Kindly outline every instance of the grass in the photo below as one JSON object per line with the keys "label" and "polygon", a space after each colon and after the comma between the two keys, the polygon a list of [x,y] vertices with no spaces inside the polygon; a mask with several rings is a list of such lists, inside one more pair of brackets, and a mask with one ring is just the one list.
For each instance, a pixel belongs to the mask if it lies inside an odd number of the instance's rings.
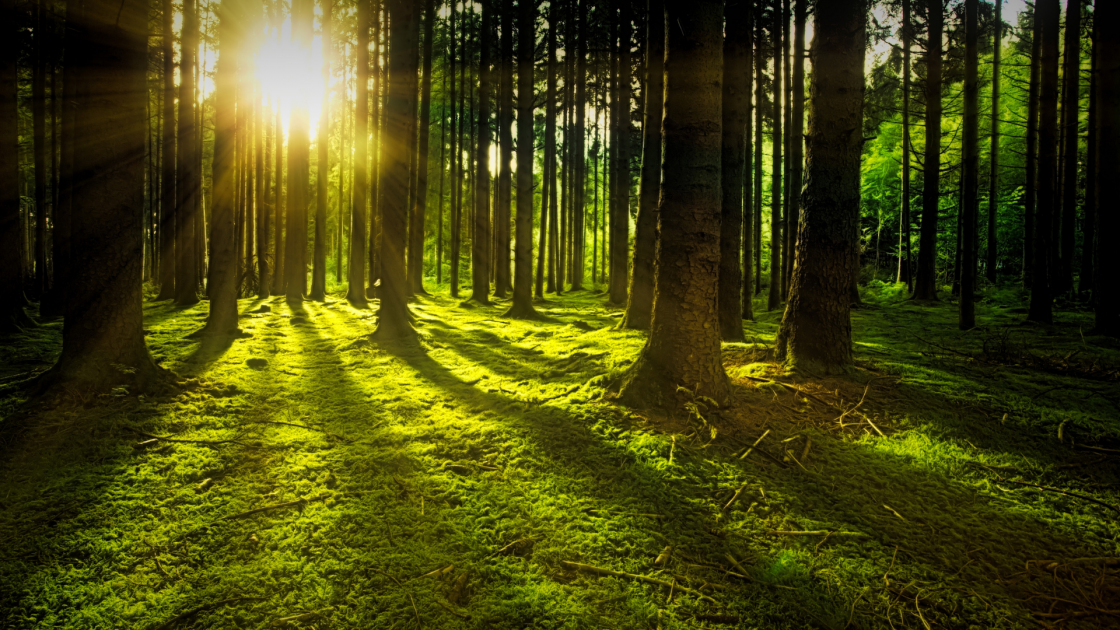
{"label": "grass", "polygon": [[[746,326],[749,343],[725,345],[725,364],[735,383],[732,403],[719,410],[702,401],[665,416],[614,406],[603,385],[634,359],[645,334],[612,329],[622,313],[587,292],[539,303],[544,322],[514,322],[499,317],[507,305],[462,307],[443,292],[416,302],[421,346],[389,350],[363,341],[375,325],[374,310],[357,310],[341,299],[292,307],[280,299],[242,301],[243,327],[252,337],[217,346],[184,339],[205,321],[206,304],[182,310],[165,303],[145,302],[149,346],[160,363],[187,379],[182,394],[149,400],[122,390],[91,400],[72,393],[29,401],[12,380],[0,382],[0,574],[0,626],[7,628],[702,628],[938,628],[1103,627],[1120,622],[1118,444],[1120,440],[1120,350],[1114,340],[1089,336],[1090,314],[1063,310],[1052,327],[1023,326],[1017,291],[993,288],[977,309],[981,329],[959,333],[953,304],[914,305],[890,284],[871,288],[852,317],[858,368],[849,378],[791,380],[760,351],[772,343],[780,314],[764,312]],[[0,342],[0,379],[45,368],[60,349],[60,322]],[[577,563],[665,582],[669,588],[635,577],[595,575],[564,563]],[[768,429],[766,437],[747,458],[738,456]]]}

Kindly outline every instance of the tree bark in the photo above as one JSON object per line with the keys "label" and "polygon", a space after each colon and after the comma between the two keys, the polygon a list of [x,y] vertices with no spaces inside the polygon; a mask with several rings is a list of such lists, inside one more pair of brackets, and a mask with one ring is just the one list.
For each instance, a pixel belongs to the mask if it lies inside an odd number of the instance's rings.
{"label": "tree bark", "polygon": [[761,92],[756,90],[752,72],[755,62],[755,39],[754,35],[755,21],[755,14],[752,8],[746,15],[747,20],[745,73],[747,82],[746,109],[744,136],[745,145],[744,156],[743,200],[742,253],[741,265],[742,273],[742,286],[740,291],[741,317],[745,320],[753,320],[754,273],[752,268],[755,256],[754,239],[755,224],[754,209],[754,175],[753,118],[756,112],[752,110],[752,90],[755,97],[761,99]]}
{"label": "tree bark", "polygon": [[1077,211],[1078,175],[1079,155],[1080,77],[1081,56],[1080,51],[1080,26],[1081,0],[1067,0],[1064,54],[1062,121],[1063,161],[1062,166],[1060,236],[1058,269],[1053,288],[1056,293],[1066,293],[1073,289],[1073,262],[1075,246],[1075,230]]}
{"label": "tree bark", "polygon": [[926,46],[925,127],[925,149],[923,163],[923,188],[919,248],[913,300],[937,300],[936,271],[940,190],[942,99],[942,48],[944,9],[943,0],[927,0],[927,20],[928,38]]}
{"label": "tree bark", "polygon": [[176,251],[176,305],[188,306],[198,303],[198,267],[196,259],[196,234],[195,225],[199,204],[200,177],[197,170],[198,158],[197,134],[195,112],[195,57],[198,47],[198,23],[195,0],[184,0],[181,36],[180,76],[177,150],[176,219],[177,246]]}
{"label": "tree bark", "polygon": [[501,104],[498,124],[500,149],[499,153],[498,200],[494,211],[495,219],[494,231],[496,244],[494,257],[495,273],[495,297],[505,298],[510,284],[510,224],[512,196],[512,172],[513,140],[512,129],[514,108],[513,71],[513,30],[515,18],[512,0],[502,0],[501,11],[501,75],[499,100]]}
{"label": "tree bark", "polygon": [[471,299],[483,304],[489,304],[489,285],[490,263],[489,249],[490,235],[490,184],[489,163],[490,141],[490,88],[492,71],[489,39],[492,28],[492,0],[483,0],[481,31],[479,40],[480,50],[478,93],[478,110],[475,185],[475,203],[472,236],[472,292]]}
{"label": "tree bark", "polygon": [[1098,209],[1098,174],[1099,106],[1097,90],[1099,67],[1098,55],[1100,38],[1099,21],[1094,19],[1092,36],[1093,46],[1091,53],[1090,89],[1087,125],[1087,146],[1085,203],[1081,266],[1079,276],[1079,292],[1091,298],[1095,285],[1095,273],[1094,264],[1096,244],[1095,239],[1095,228]]}
{"label": "tree bark", "polygon": [[913,271],[911,263],[911,181],[910,105],[912,32],[911,27],[911,0],[903,0],[903,9],[901,35],[903,51],[902,136],[902,199],[899,261],[897,282],[906,282],[908,291],[913,291]]}
{"label": "tree bark", "polygon": [[1032,47],[1030,77],[1028,96],[1028,112],[1025,166],[1024,223],[1024,250],[1022,275],[1024,287],[1029,289],[1032,285],[1034,263],[1035,221],[1037,202],[1038,123],[1039,115],[1041,36],[1041,29],[1038,10],[1032,10]]}
{"label": "tree bark", "polygon": [[[0,0],[0,23],[3,33],[0,37],[0,332],[14,332],[33,323],[24,310],[26,300],[23,287],[19,175],[18,75],[17,68],[20,44],[19,32],[21,23],[14,0]],[[76,1],[70,0],[67,4],[67,21],[74,21],[76,16]],[[75,56],[73,47],[68,41],[67,58],[67,70],[72,67]],[[67,80],[63,89],[70,88],[71,81]]]}
{"label": "tree bark", "polygon": [[47,166],[48,152],[46,130],[46,76],[49,71],[49,40],[50,29],[44,0],[37,0],[35,4],[35,26],[33,35],[32,66],[32,138],[35,223],[35,271],[33,292],[40,300],[40,311],[43,316],[50,311],[49,305],[50,277],[48,273],[48,170]]}
{"label": "tree bark", "polygon": [[1052,232],[1048,227],[1052,223],[1058,199],[1056,187],[1058,171],[1058,51],[1060,6],[1057,0],[1039,0],[1036,4],[1036,18],[1039,22],[1041,42],[1040,61],[1038,198],[1035,231],[1034,271],[1032,281],[1028,320],[1043,323],[1052,323],[1052,282],[1050,264],[1052,244]]}
{"label": "tree bark", "polygon": [[748,49],[750,44],[750,4],[745,0],[733,0],[725,7],[726,19],[725,36],[723,46],[721,171],[722,196],[719,246],[720,256],[718,280],[718,319],[721,339],[728,342],[744,342],[741,306],[742,274],[740,267],[740,240],[743,218],[743,185],[746,121],[749,117],[750,73]]}
{"label": "tree bark", "polygon": [[790,167],[787,177],[790,194],[786,212],[789,219],[787,225],[790,232],[786,240],[789,251],[789,284],[792,285],[792,273],[796,255],[797,232],[800,219],[801,195],[804,183],[804,135],[805,71],[804,67],[805,51],[805,27],[807,16],[807,0],[796,0],[795,15],[795,32],[793,46],[792,102],[786,106],[792,110],[791,125],[787,130],[789,139]]}
{"label": "tree bark", "polygon": [[[285,240],[286,208],[287,198],[284,187],[284,135],[281,117],[282,113],[281,102],[277,102],[274,124],[276,138],[275,159],[276,166],[275,225],[274,259],[275,267],[272,282],[271,293],[277,295],[286,293],[285,256],[286,250]],[[214,202],[212,201],[212,216]]]}
{"label": "tree bark", "polygon": [[315,225],[314,230],[312,282],[309,298],[315,301],[326,301],[327,249],[326,236],[327,208],[329,201],[329,141],[330,119],[329,110],[330,98],[330,71],[331,27],[334,0],[321,0],[323,12],[321,34],[323,53],[322,71],[324,84],[324,91],[316,142],[318,155],[317,165]]}
{"label": "tree bark", "polygon": [[575,71],[575,118],[574,159],[575,181],[573,195],[573,241],[571,285],[571,291],[582,290],[585,270],[585,250],[586,232],[585,228],[587,164],[586,155],[586,119],[587,101],[586,90],[587,76],[586,65],[587,43],[586,11],[588,7],[584,1],[580,1],[575,11],[576,16]]}
{"label": "tree bark", "polygon": [[661,132],[664,97],[664,55],[665,33],[663,0],[647,0],[648,13],[647,24],[645,80],[643,116],[643,135],[641,177],[639,185],[639,200],[630,284],[626,311],[621,322],[621,327],[644,330],[649,328],[653,305],[654,261],[657,244],[658,200],[661,177]]}
{"label": "tree bark", "polygon": [[790,295],[777,340],[778,356],[791,368],[817,374],[829,374],[846,371],[852,363],[850,292],[860,204],[860,160],[862,149],[863,97],[865,52],[866,6],[865,0],[846,0],[818,4],[814,15],[813,70],[811,82],[806,181],[802,197],[798,244]]}
{"label": "tree bark", "polygon": [[431,87],[432,57],[435,16],[435,0],[425,0],[423,59],[423,78],[420,91],[419,134],[416,160],[416,188],[409,232],[408,269],[410,294],[428,294],[423,285],[423,267],[424,237],[427,196],[428,166],[428,157],[430,141]]}
{"label": "tree bark", "polygon": [[356,64],[357,85],[355,95],[355,113],[354,124],[356,143],[354,148],[355,164],[353,178],[353,197],[351,201],[351,216],[350,251],[347,272],[347,300],[359,307],[366,306],[365,283],[366,249],[366,218],[368,169],[369,103],[369,43],[370,9],[373,0],[359,0],[357,9]]}
{"label": "tree bark", "polygon": [[[1099,181],[1108,184],[1099,186],[1099,211],[1097,215],[1096,236],[1098,244],[1116,243],[1120,238],[1120,190],[1113,184],[1120,180],[1120,155],[1117,150],[1120,145],[1120,6],[1113,2],[1097,2],[1095,19],[1100,37],[1099,42],[1098,66],[1099,132],[1098,147]],[[1095,332],[1116,337],[1120,336],[1120,294],[1116,280],[1120,275],[1120,257],[1103,247],[1096,247],[1096,275],[1098,282],[1095,294]]]}
{"label": "tree bark", "polygon": [[535,0],[518,0],[518,54],[517,171],[516,223],[514,267],[513,300],[511,307],[506,313],[506,317],[530,319],[537,317],[532,301],[533,174],[534,160],[533,122],[534,100],[534,57],[536,37]]}
{"label": "tree bark", "polygon": [[753,208],[754,218],[753,222],[754,234],[754,295],[762,294],[762,249],[761,245],[763,158],[763,138],[764,102],[766,98],[764,87],[764,73],[766,62],[763,14],[763,3],[755,1],[755,88],[756,102],[755,111],[754,162],[753,185],[754,191]]}
{"label": "tree bark", "polygon": [[963,148],[964,202],[961,227],[962,253],[961,286],[959,324],[960,330],[969,330],[975,327],[975,302],[978,236],[977,232],[979,181],[979,139],[978,22],[979,0],[965,0],[965,68],[964,93]]}
{"label": "tree bark", "polygon": [[722,44],[723,2],[708,0],[669,0],[665,3],[666,24],[678,27],[666,29],[665,93],[663,133],[664,161],[659,208],[660,238],[656,261],[654,309],[649,336],[635,363],[623,377],[619,400],[629,405],[677,407],[677,403],[690,401],[678,388],[688,389],[692,399],[703,396],[722,403],[729,393],[729,381],[721,363],[718,321],[718,284],[720,249],[722,106],[723,51]]}
{"label": "tree bark", "polygon": [[[309,170],[310,134],[310,121],[308,97],[303,93],[292,103],[288,137],[289,144],[288,163],[288,202],[285,270],[286,274],[286,299],[292,302],[301,302],[307,293],[307,271],[308,209],[310,205],[310,174]],[[292,43],[307,63],[310,57],[312,40],[313,0],[293,0],[292,11]]]}
{"label": "tree bark", "polygon": [[546,292],[557,292],[556,269],[558,240],[557,225],[556,144],[556,27],[559,16],[558,3],[550,3],[548,18],[547,45],[547,67],[545,133],[545,160],[543,177],[545,181],[542,199],[542,213],[547,210],[547,219],[542,221],[542,228],[547,233],[548,245],[546,263],[548,272]]}
{"label": "tree bark", "polygon": [[775,310],[781,307],[781,285],[782,261],[781,252],[783,244],[782,231],[781,196],[782,184],[782,89],[782,13],[780,0],[773,0],[773,19],[771,31],[772,49],[774,65],[772,113],[771,229],[770,252],[770,281],[767,305],[767,310]]}
{"label": "tree bark", "polygon": [[173,9],[171,0],[162,0],[162,49],[163,95],[162,112],[163,122],[161,143],[160,222],[159,226],[160,240],[160,291],[155,300],[175,299],[176,262],[175,175],[176,135],[174,102],[175,98],[174,79],[173,35],[172,27]]}
{"label": "tree bark", "polygon": [[617,128],[615,135],[617,146],[615,197],[614,211],[611,218],[611,228],[612,268],[609,298],[612,303],[621,305],[626,303],[627,297],[629,234],[630,159],[629,140],[631,94],[630,56],[631,42],[631,0],[620,0],[618,74],[615,105],[618,109]]}
{"label": "tree bark", "polygon": [[996,0],[993,42],[993,72],[992,95],[989,194],[987,233],[987,247],[985,267],[986,277],[989,282],[995,283],[997,275],[998,251],[997,225],[999,198],[1000,106],[1000,97],[1002,33],[1002,0]]}

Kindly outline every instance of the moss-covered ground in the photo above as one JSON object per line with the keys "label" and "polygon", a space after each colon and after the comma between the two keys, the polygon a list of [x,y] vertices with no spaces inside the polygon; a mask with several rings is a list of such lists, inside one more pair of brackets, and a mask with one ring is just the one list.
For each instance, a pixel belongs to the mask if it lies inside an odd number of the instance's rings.
{"label": "moss-covered ground", "polygon": [[993,290],[978,307],[979,329],[958,333],[953,303],[913,304],[892,286],[872,288],[852,317],[859,368],[846,378],[791,377],[764,358],[781,315],[763,312],[745,327],[750,343],[725,345],[725,362],[735,384],[732,400],[720,409],[703,399],[664,415],[614,405],[604,386],[634,359],[645,334],[613,330],[622,313],[588,292],[539,303],[545,321],[520,323],[500,317],[508,304],[464,307],[441,292],[413,305],[422,341],[417,348],[385,348],[365,342],[376,316],[338,298],[291,307],[282,299],[242,301],[243,328],[253,336],[224,344],[185,338],[205,321],[206,308],[145,302],[149,346],[159,362],[185,379],[181,394],[151,400],[123,390],[95,398],[69,391],[29,400],[22,379],[48,366],[60,348],[61,323],[51,322],[0,345],[0,628],[829,628],[1088,628],[1120,625],[1120,346],[1090,333],[1090,313],[1061,310],[1053,327],[1026,326],[1019,292]]}

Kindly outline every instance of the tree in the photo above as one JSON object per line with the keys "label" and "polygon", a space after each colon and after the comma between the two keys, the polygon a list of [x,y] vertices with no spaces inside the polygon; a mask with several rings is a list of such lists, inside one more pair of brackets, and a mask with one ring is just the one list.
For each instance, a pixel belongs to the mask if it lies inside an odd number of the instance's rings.
{"label": "tree", "polygon": [[490,97],[491,69],[489,40],[492,28],[492,0],[482,0],[482,9],[478,94],[479,107],[478,111],[475,186],[475,208],[472,235],[472,299],[482,304],[489,304],[489,282],[490,260],[489,252],[490,232],[490,182],[489,163],[490,141]]}
{"label": "tree", "polygon": [[[1097,2],[1095,18],[1100,39],[1096,41],[1099,46],[1097,87],[1099,103],[1098,126],[1099,131],[1098,148],[1099,182],[1103,183],[1098,187],[1099,210],[1097,214],[1096,236],[1098,244],[1111,244],[1120,239],[1120,192],[1113,183],[1120,181],[1120,109],[1120,6],[1113,2]],[[1120,256],[1098,245],[1095,264],[1097,281],[1095,316],[1096,332],[1120,338],[1120,293],[1117,289],[1116,280],[1120,275]]]}
{"label": "tree", "polygon": [[1037,207],[1035,226],[1034,264],[1028,320],[1043,323],[1052,323],[1052,283],[1050,263],[1052,244],[1052,232],[1048,228],[1052,223],[1057,200],[1058,138],[1057,118],[1058,100],[1058,50],[1060,5],[1057,0],[1038,0],[1035,9],[1039,24],[1040,50],[1039,145]]}
{"label": "tree", "polygon": [[1000,72],[1002,41],[1002,8],[1003,0],[995,0],[995,18],[993,38],[993,70],[992,91],[989,196],[987,230],[987,252],[985,268],[987,280],[994,283],[996,279],[998,256],[997,221],[999,192],[1000,114],[1000,90],[1001,76]]}
{"label": "tree", "polygon": [[1058,250],[1058,269],[1052,273],[1053,289],[1056,293],[1066,293],[1073,288],[1073,266],[1078,189],[1080,185],[1078,174],[1080,155],[1078,149],[1080,138],[1079,127],[1080,105],[1080,68],[1081,64],[1080,43],[1081,28],[1080,24],[1081,0],[1067,0],[1065,34],[1062,102],[1060,139],[1063,143],[1060,181],[1061,207],[1060,226],[1060,242],[1055,244]]}
{"label": "tree", "polygon": [[960,330],[969,330],[975,327],[975,312],[974,301],[976,286],[977,226],[979,182],[979,144],[978,140],[979,124],[978,39],[978,0],[965,0],[965,40],[964,116],[963,125],[963,189],[964,201],[960,230],[961,246],[961,282],[959,324]]}
{"label": "tree", "polygon": [[[753,302],[755,277],[752,268],[755,257],[755,244],[754,234],[756,228],[754,206],[754,167],[752,135],[754,132],[752,122],[752,104],[751,91],[755,89],[755,83],[751,74],[755,59],[755,44],[754,29],[755,13],[753,9],[747,13],[746,57],[744,70],[747,74],[746,116],[744,122],[745,158],[744,171],[742,249],[742,286],[740,292],[741,306],[740,310],[742,318],[746,320],[753,320]],[[761,90],[755,90],[755,97],[761,99]]]}
{"label": "tree", "polygon": [[409,236],[408,262],[407,270],[410,277],[409,293],[427,294],[423,284],[423,264],[425,216],[427,199],[428,161],[430,138],[432,56],[435,15],[435,0],[425,0],[423,59],[423,79],[421,84],[420,97],[419,132],[416,162],[416,187]]}
{"label": "tree", "polygon": [[629,244],[630,146],[629,136],[631,93],[630,57],[631,41],[631,0],[615,0],[620,7],[618,55],[618,79],[615,86],[615,97],[614,106],[617,110],[617,123],[614,135],[617,146],[614,176],[614,204],[610,224],[611,236],[610,240],[612,269],[611,273],[609,297],[611,303],[622,305],[626,302],[627,283],[628,279],[627,266]]}
{"label": "tree", "polygon": [[[310,136],[310,119],[308,98],[306,94],[299,94],[292,105],[289,124],[288,183],[288,196],[285,263],[286,281],[286,298],[293,302],[301,302],[307,292],[307,246],[308,236],[307,213],[310,202],[310,174],[309,170]],[[309,63],[313,32],[313,0],[292,0],[292,42],[303,58],[302,62]]]}
{"label": "tree", "polygon": [[532,303],[533,162],[534,58],[536,35],[535,0],[518,0],[518,93],[517,134],[519,141],[517,145],[517,183],[513,302],[505,317],[534,319],[537,315]]}
{"label": "tree", "polygon": [[370,6],[373,0],[358,0],[356,43],[357,83],[355,95],[354,131],[357,141],[354,148],[355,162],[353,177],[353,197],[351,203],[350,251],[347,274],[347,300],[357,306],[364,306],[366,302],[365,287],[366,241],[366,218],[368,170],[369,70],[369,42]]}
{"label": "tree", "polygon": [[647,0],[648,15],[647,25],[641,178],[639,184],[639,200],[633,258],[626,310],[620,325],[625,328],[648,329],[652,312],[653,296],[654,257],[657,244],[657,212],[661,170],[661,141],[662,107],[664,100],[664,9],[662,0]]}
{"label": "tree", "polygon": [[[586,26],[587,19],[585,13],[587,8],[585,3],[580,2],[579,6],[574,7],[577,21],[574,65],[575,77],[575,124],[573,144],[575,182],[573,196],[573,270],[571,278],[571,291],[583,290],[585,256],[586,172],[586,112],[587,106],[586,85],[587,81],[586,62],[587,39]],[[570,0],[574,3],[578,0]]]}
{"label": "tree", "polygon": [[912,25],[911,14],[911,0],[902,0],[902,14],[901,35],[903,55],[902,78],[902,199],[899,261],[897,281],[907,283],[907,289],[913,291],[913,270],[911,264],[911,198],[911,172],[910,113]]}
{"label": "tree", "polygon": [[1087,116],[1087,148],[1084,213],[1081,266],[1079,276],[1079,293],[1091,296],[1096,284],[1094,267],[1096,244],[1095,229],[1098,209],[1099,105],[1097,85],[1099,70],[1099,43],[1100,39],[1099,20],[1094,19],[1092,35],[1093,46],[1091,51],[1090,92]]}
{"label": "tree", "polygon": [[940,190],[942,99],[942,48],[944,9],[944,0],[927,0],[927,37],[925,58],[926,72],[925,97],[926,104],[925,123],[925,148],[923,162],[923,187],[919,249],[913,299],[926,301],[937,299],[936,270]]}
{"label": "tree", "polygon": [[322,8],[323,12],[321,34],[323,51],[323,62],[322,71],[324,83],[324,90],[317,137],[318,160],[317,165],[315,228],[314,233],[312,283],[309,298],[316,301],[324,301],[326,297],[326,274],[327,270],[326,251],[327,247],[326,240],[327,207],[329,203],[329,178],[330,166],[329,162],[330,98],[330,59],[333,0],[322,0]]}
{"label": "tree", "polygon": [[34,294],[40,298],[41,315],[51,309],[43,307],[49,303],[50,277],[48,271],[48,238],[47,161],[45,95],[46,75],[49,71],[48,52],[51,28],[45,5],[45,0],[37,0],[34,5],[35,23],[33,31],[32,68],[32,130],[35,214],[35,257]]}
{"label": "tree", "polygon": [[[198,303],[198,288],[199,284],[196,233],[195,226],[199,204],[198,138],[195,120],[195,58],[198,48],[198,22],[195,0],[184,0],[181,37],[180,76],[177,150],[176,221],[177,248],[176,253],[176,305],[189,306]],[[265,292],[267,297],[267,285],[262,284]]]}
{"label": "tree", "polygon": [[[19,175],[18,72],[20,19],[17,14],[16,0],[0,0],[0,24],[4,30],[0,38],[0,332],[11,332],[33,324],[24,310],[25,302],[21,255],[21,233]],[[67,3],[67,21],[74,18],[73,1]],[[72,55],[69,49],[67,55],[68,62]]]}
{"label": "tree", "polygon": [[[556,34],[559,15],[558,3],[550,3],[548,18],[548,30],[546,34],[547,62],[544,164],[542,198],[542,217],[541,224],[542,238],[548,238],[548,248],[547,259],[543,261],[547,266],[547,292],[554,292],[558,289],[556,281],[557,233],[556,144],[556,46]],[[542,242],[541,255],[546,251]],[[538,278],[538,285],[542,282]]]}
{"label": "tree", "polygon": [[160,254],[159,258],[160,278],[160,291],[155,300],[172,299],[176,297],[175,286],[176,275],[175,264],[176,239],[175,230],[176,224],[174,212],[175,204],[175,171],[176,137],[174,121],[175,112],[174,107],[175,96],[174,81],[173,35],[172,26],[173,10],[171,0],[162,0],[162,41],[161,45],[163,80],[163,123],[161,143],[162,151],[160,197]]}
{"label": "tree", "polygon": [[[790,191],[787,209],[789,236],[786,240],[789,250],[788,284],[792,282],[792,269],[795,256],[797,229],[800,211],[800,199],[804,182],[804,136],[805,70],[804,66],[805,54],[805,26],[807,15],[807,0],[797,0],[794,19],[795,31],[793,49],[792,101],[787,107],[792,110],[791,125],[788,129],[790,160],[790,168],[787,174],[788,187]],[[788,300],[788,290],[786,296]]]}
{"label": "tree", "polygon": [[721,198],[722,101],[720,95],[723,66],[722,31],[724,2],[717,0],[667,0],[664,23],[676,27],[666,29],[666,58],[663,136],[664,155],[658,215],[660,234],[655,270],[655,297],[649,337],[633,366],[623,376],[619,400],[634,406],[664,405],[679,401],[678,387],[687,388],[692,394],[723,402],[729,391],[729,383],[721,361],[717,308]]}
{"label": "tree", "polygon": [[510,236],[509,231],[512,188],[512,177],[511,162],[513,151],[513,141],[512,130],[514,105],[513,98],[513,27],[515,18],[512,0],[502,0],[501,9],[501,74],[499,100],[500,110],[498,127],[500,148],[499,159],[500,168],[498,178],[498,201],[494,212],[496,223],[494,227],[496,245],[495,250],[495,297],[504,298],[510,285]]}
{"label": "tree", "polygon": [[161,389],[169,379],[168,373],[154,363],[144,340],[142,296],[142,223],[144,184],[144,156],[146,141],[147,4],[141,0],[88,0],[84,5],[82,25],[70,33],[82,55],[76,56],[78,113],[74,151],[75,181],[72,250],[81,264],[74,269],[63,332],[63,350],[57,362],[42,378],[41,384],[61,390],[103,391],[123,383],[140,392]]}
{"label": "tree", "polygon": [[782,37],[782,13],[780,0],[774,0],[772,30],[771,34],[773,49],[774,67],[773,87],[771,201],[771,238],[770,261],[770,281],[767,310],[779,309],[781,302],[781,280],[782,266],[781,262],[782,238],[781,190],[782,186],[782,79],[781,75],[782,63],[781,43]]}
{"label": "tree", "polygon": [[792,368],[819,374],[842,372],[852,364],[852,348],[849,295],[859,219],[866,17],[866,0],[839,0],[816,5],[814,16],[814,40],[810,54],[813,62],[809,107],[806,182],[801,199],[801,215],[790,294],[777,341],[778,356]]}
{"label": "tree", "polygon": [[382,202],[383,226],[382,253],[382,281],[380,292],[379,322],[374,337],[381,339],[408,338],[416,336],[406,300],[407,282],[405,274],[404,246],[407,234],[408,195],[410,157],[408,149],[410,132],[414,130],[415,111],[410,110],[409,103],[418,89],[418,6],[410,0],[389,0],[389,51],[385,125],[382,136],[384,155],[382,186],[384,196]]}
{"label": "tree", "polygon": [[1034,264],[1035,219],[1037,200],[1037,190],[1038,128],[1040,87],[1041,29],[1038,11],[1032,9],[1031,64],[1028,94],[1028,109],[1025,168],[1026,167],[1024,194],[1024,248],[1022,277],[1025,288],[1031,288]]}
{"label": "tree", "polygon": [[745,0],[731,0],[726,7],[726,23],[723,53],[721,175],[722,194],[719,248],[720,258],[718,281],[718,318],[721,338],[728,342],[744,341],[741,307],[742,275],[739,250],[743,216],[743,187],[746,121],[750,114],[748,103],[750,95],[748,52],[750,41],[750,4]]}

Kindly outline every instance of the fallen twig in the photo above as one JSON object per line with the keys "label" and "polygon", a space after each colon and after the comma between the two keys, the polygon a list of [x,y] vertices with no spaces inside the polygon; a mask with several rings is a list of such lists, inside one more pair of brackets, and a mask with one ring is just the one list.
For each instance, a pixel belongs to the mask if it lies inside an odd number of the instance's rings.
{"label": "fallen twig", "polygon": [[265,598],[257,597],[234,597],[203,605],[179,615],[154,628],[154,630],[167,630],[189,619],[202,612],[240,601],[253,600],[262,600]]}
{"label": "fallen twig", "polygon": [[143,437],[150,438],[146,441],[137,443],[135,446],[139,447],[149,444],[153,441],[160,441],[174,443],[180,443],[199,444],[209,446],[216,446],[231,443],[243,445],[238,439],[216,440],[197,440],[174,438],[155,435],[134,429],[127,429],[130,431]]}
{"label": "fallen twig", "polygon": [[840,536],[867,537],[867,534],[860,532],[851,532],[824,530],[801,531],[779,530],[768,532],[773,535],[794,536]]}
{"label": "fallen twig", "polygon": [[663,580],[645,576],[606,569],[585,564],[567,561],[561,561],[561,564],[567,568],[586,573],[603,576],[626,578],[678,590],[689,593],[703,599],[714,602],[715,600],[695,590],[678,585],[674,588],[674,584]]}
{"label": "fallen twig", "polygon": [[329,436],[345,441],[350,441],[348,438],[316,427],[295,423],[279,421],[269,421],[264,420],[260,421],[252,421],[245,424],[268,424],[290,426],[323,433]]}
{"label": "fallen twig", "polygon": [[1026,486],[1077,498],[1094,503],[1107,508],[1115,512],[1120,513],[1120,508],[1090,497],[1083,495],[1066,491],[1056,488],[1036,484],[997,477],[998,481]]}
{"label": "fallen twig", "polygon": [[735,491],[733,495],[729,501],[722,507],[721,512],[727,512],[731,507],[739,498],[744,490],[746,489],[746,484]]}
{"label": "fallen twig", "polygon": [[317,497],[307,498],[302,498],[294,501],[265,506],[222,518],[222,520],[234,520],[255,514],[291,506],[300,505],[327,498],[330,495],[321,495]]}
{"label": "fallen twig", "polygon": [[745,459],[763,440],[770,432],[770,429],[766,429],[762,435],[749,447],[737,458],[739,459]]}

